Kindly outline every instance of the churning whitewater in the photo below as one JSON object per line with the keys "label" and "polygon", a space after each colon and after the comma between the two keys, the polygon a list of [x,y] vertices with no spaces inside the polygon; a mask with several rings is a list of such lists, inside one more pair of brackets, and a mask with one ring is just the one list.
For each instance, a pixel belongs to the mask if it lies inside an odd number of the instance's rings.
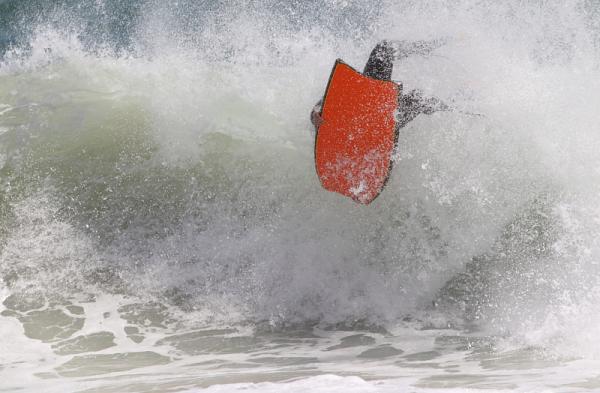
{"label": "churning whitewater", "polygon": [[[569,392],[600,389],[600,113],[600,7],[593,1],[312,1],[300,2],[96,1],[23,2],[0,0],[0,391],[91,392],[304,392],[376,392],[465,390]],[[383,193],[368,207],[321,189],[315,171],[309,111],[321,97],[336,57],[361,70],[373,45],[383,38],[405,40],[442,39],[447,43],[429,56],[413,56],[396,64],[393,78],[448,103],[458,110],[419,117],[401,130],[392,174]]]}

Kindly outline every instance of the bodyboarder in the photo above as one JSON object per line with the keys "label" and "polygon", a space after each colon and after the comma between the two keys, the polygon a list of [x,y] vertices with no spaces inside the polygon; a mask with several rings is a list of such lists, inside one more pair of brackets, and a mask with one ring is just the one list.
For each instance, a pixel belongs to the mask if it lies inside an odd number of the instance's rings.
{"label": "bodyboarder", "polygon": [[412,90],[404,95],[401,83],[391,81],[394,62],[412,55],[427,55],[444,42],[438,40],[409,42],[384,40],[378,43],[372,51],[362,73],[357,71],[339,59],[336,61],[328,83],[324,98],[315,105],[311,113],[311,121],[315,129],[315,162],[317,174],[324,188],[351,198],[357,202],[369,205],[380,193],[388,180],[392,167],[392,157],[398,138],[398,130],[421,114],[431,114],[437,111],[451,110],[448,106],[436,98],[425,98],[419,90]]}
{"label": "bodyboarder", "polygon": [[[428,41],[416,41],[414,42],[383,40],[374,47],[364,68],[363,75],[380,80],[391,81],[394,62],[405,58],[411,55],[427,55],[442,45],[443,41],[438,40]],[[398,129],[402,128],[419,115],[422,114],[431,114],[437,111],[449,110],[449,107],[438,99],[433,97],[424,98],[419,90],[412,90],[406,94],[403,94],[401,88],[398,99],[398,106],[396,114],[396,125]],[[311,115],[311,122],[317,129],[322,122],[321,113],[322,99],[313,108]]]}

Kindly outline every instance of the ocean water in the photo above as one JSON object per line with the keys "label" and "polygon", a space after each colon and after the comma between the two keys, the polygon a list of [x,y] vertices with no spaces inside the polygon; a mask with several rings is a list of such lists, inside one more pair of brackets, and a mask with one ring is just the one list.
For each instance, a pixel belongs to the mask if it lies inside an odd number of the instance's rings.
{"label": "ocean water", "polygon": [[[474,391],[567,392],[600,391],[600,8],[592,1],[256,1],[0,1],[0,392],[453,392]],[[419,117],[401,130],[392,175],[381,197],[367,207],[322,189],[314,172],[310,109],[321,96],[336,57],[360,69],[375,43],[382,39],[444,39],[446,43],[429,57],[414,56],[396,64],[393,78],[447,102],[458,110]]]}

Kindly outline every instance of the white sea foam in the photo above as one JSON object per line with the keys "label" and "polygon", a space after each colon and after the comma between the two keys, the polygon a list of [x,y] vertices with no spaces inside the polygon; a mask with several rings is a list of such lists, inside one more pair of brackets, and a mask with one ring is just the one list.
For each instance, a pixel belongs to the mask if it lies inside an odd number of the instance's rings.
{"label": "white sea foam", "polygon": [[[10,387],[39,371],[67,383],[83,361],[82,374],[103,363],[115,375],[141,382],[144,370],[163,372],[181,389],[237,382],[231,377],[238,366],[247,385],[209,387],[209,391],[341,390],[388,391],[435,380],[438,364],[406,369],[400,355],[368,367],[357,357],[366,350],[396,345],[408,354],[438,351],[435,362],[482,377],[482,381],[458,380],[456,389],[492,382],[537,391],[567,383],[597,388],[590,380],[598,353],[599,168],[600,125],[596,8],[586,2],[546,2],[543,6],[514,2],[382,2],[378,12],[365,2],[327,3],[321,13],[265,6],[222,5],[189,24],[188,15],[173,4],[152,4],[140,14],[131,50],[119,52],[108,45],[90,48],[84,33],[41,23],[26,46],[7,52],[0,66],[0,271],[3,281],[2,337],[2,373],[11,375]],[[448,43],[428,57],[412,57],[396,66],[394,77],[404,82],[404,89],[419,88],[461,110],[419,117],[400,132],[393,173],[382,195],[368,208],[321,189],[314,174],[309,112],[321,95],[336,56],[360,69],[374,43],[383,38],[425,39],[444,37]],[[357,347],[327,351],[344,338],[320,332],[316,342],[300,341],[288,348],[298,365],[270,366],[268,352],[280,337],[263,338],[260,329],[305,329],[349,329],[364,336],[364,329],[388,328],[392,337],[376,337]],[[470,329],[494,341],[479,354],[455,347],[442,354],[452,340],[427,336],[428,346],[411,348],[427,328]],[[78,337],[92,349],[113,340],[115,346],[60,356],[59,343]],[[69,338],[22,328],[47,326],[50,316],[64,322]],[[521,379],[510,375],[517,366],[560,375],[551,381],[530,373]],[[183,369],[186,364],[217,361],[194,369],[206,378],[198,382]],[[411,375],[405,380],[374,382],[356,378],[366,366],[368,380]],[[255,368],[246,352],[256,350],[267,362]],[[213,327],[227,331],[207,338],[197,331]],[[82,327],[74,323],[76,306],[83,307]],[[414,321],[407,331],[398,332],[404,319]],[[124,363],[140,364],[140,369],[118,369]],[[30,306],[43,299],[45,314]],[[128,360],[117,360],[122,353],[137,353]],[[355,27],[330,28],[333,21]],[[158,376],[149,383],[156,384],[167,383]],[[303,378],[283,385],[274,381]]]}

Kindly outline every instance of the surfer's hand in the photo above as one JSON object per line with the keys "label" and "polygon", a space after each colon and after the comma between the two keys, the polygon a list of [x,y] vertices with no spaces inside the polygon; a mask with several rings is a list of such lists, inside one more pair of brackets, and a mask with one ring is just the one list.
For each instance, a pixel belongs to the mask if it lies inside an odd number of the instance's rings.
{"label": "surfer's hand", "polygon": [[321,116],[322,105],[322,101],[319,101],[313,108],[311,114],[311,121],[314,126],[317,130],[320,126],[323,122],[323,118]]}
{"label": "surfer's hand", "polygon": [[320,113],[316,111],[313,111],[311,114],[311,121],[315,128],[319,128],[320,126],[323,122],[323,118],[322,118]]}
{"label": "surfer's hand", "polygon": [[450,110],[449,106],[439,99],[435,97],[430,97],[426,98],[421,98],[421,104],[423,109],[422,110],[424,114],[431,114],[435,112],[441,111],[445,111]]}
{"label": "surfer's hand", "polygon": [[439,111],[451,110],[449,106],[439,99],[435,97],[424,97],[422,92],[418,90],[413,90],[401,97],[404,112],[412,114],[408,118],[411,120],[419,114],[425,114],[429,115]]}

